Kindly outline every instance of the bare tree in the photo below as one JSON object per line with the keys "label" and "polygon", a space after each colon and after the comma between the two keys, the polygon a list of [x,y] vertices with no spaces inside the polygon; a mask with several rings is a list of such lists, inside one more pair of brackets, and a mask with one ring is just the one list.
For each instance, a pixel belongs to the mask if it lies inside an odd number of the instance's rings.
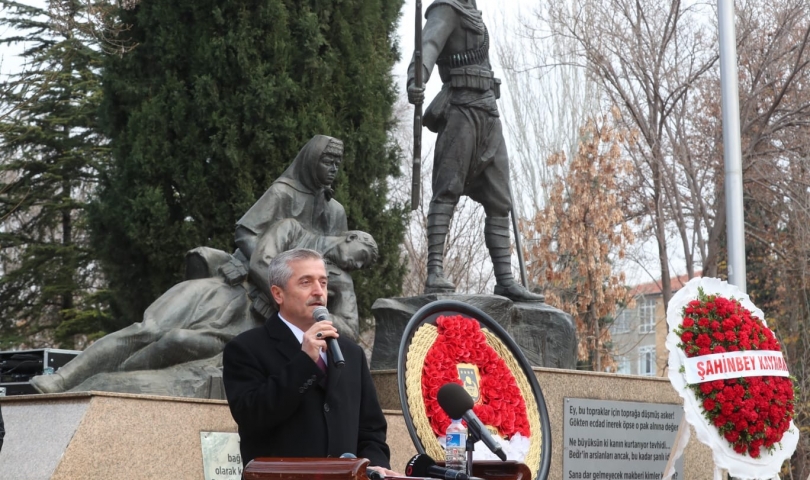
{"label": "bare tree", "polygon": [[587,122],[587,118],[600,108],[596,84],[588,78],[586,69],[578,65],[568,38],[552,34],[547,21],[548,5],[540,4],[532,16],[517,12],[517,18],[501,19],[497,27],[500,33],[494,41],[508,94],[502,100],[504,121],[510,142],[510,154],[512,181],[520,217],[530,218],[547,204],[549,187],[567,172],[567,164],[551,165],[546,161],[554,154],[563,151],[567,159],[573,159],[579,146],[581,126]]}
{"label": "bare tree", "polygon": [[600,86],[606,102],[620,109],[627,128],[637,131],[639,142],[626,148],[635,164],[635,179],[626,187],[637,194],[627,206],[630,215],[649,219],[647,224],[656,241],[664,301],[668,303],[671,293],[668,243],[670,221],[675,220],[685,252],[690,252],[692,243],[688,235],[685,220],[672,217],[670,207],[680,202],[680,186],[673,157],[673,147],[668,131],[686,111],[690,89],[717,61],[713,43],[705,34],[705,5],[694,3],[687,5],[678,0],[664,4],[645,0],[576,1],[573,11],[559,6],[551,8],[550,19],[554,33],[570,40],[576,45],[576,57]]}
{"label": "bare tree", "polygon": [[[723,157],[716,28],[712,5],[699,3],[611,0],[602,2],[581,1],[572,12],[556,4],[549,17],[555,33],[576,41],[576,57],[600,86],[604,102],[620,110],[628,128],[638,131],[638,144],[625,147],[634,160],[637,174],[626,188],[636,194],[625,210],[628,216],[639,219],[639,234],[650,234],[657,243],[663,296],[667,303],[671,294],[669,267],[674,244],[680,246],[689,276],[702,264],[704,275],[717,276],[723,274],[725,245],[725,213]],[[770,317],[784,341],[791,365],[805,379],[810,354],[806,328],[810,315],[807,279],[810,178],[807,169],[810,111],[809,72],[810,7],[802,0],[752,0],[737,2],[737,31],[749,292]],[[802,443],[794,463],[796,478],[805,478],[810,472],[810,444]],[[796,405],[800,423],[808,416],[804,396]]]}

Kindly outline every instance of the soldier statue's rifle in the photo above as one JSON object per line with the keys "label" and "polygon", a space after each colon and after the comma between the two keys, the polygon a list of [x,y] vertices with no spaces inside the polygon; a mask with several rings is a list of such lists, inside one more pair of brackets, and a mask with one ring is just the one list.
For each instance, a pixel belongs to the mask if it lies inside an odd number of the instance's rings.
{"label": "soldier statue's rifle", "polygon": [[519,229],[518,220],[516,213],[516,208],[513,194],[512,194],[511,185],[509,189],[510,198],[512,206],[511,205],[510,213],[515,239],[515,244],[518,261],[521,282],[525,289],[529,289],[528,279],[522,247],[521,237]]}
{"label": "soldier statue's rifle", "polygon": [[[414,126],[413,135],[414,141],[412,171],[412,187],[411,206],[412,210],[416,210],[419,206],[421,202],[421,173],[422,127],[422,103],[421,101],[414,104]],[[416,0],[415,31],[415,47],[414,58],[415,86],[420,88],[424,86],[423,77],[422,42],[422,0]]]}

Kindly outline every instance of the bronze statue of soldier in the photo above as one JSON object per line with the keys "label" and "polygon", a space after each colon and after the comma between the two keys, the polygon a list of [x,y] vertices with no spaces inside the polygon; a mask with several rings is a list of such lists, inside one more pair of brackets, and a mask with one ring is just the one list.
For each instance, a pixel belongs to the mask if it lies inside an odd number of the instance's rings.
{"label": "bronze statue of soldier", "polygon": [[[529,291],[514,279],[511,267],[509,215],[512,205],[509,182],[509,161],[496,101],[499,97],[499,79],[495,78],[489,60],[489,34],[474,0],[435,0],[425,11],[426,22],[422,31],[422,77],[427,81],[436,65],[443,85],[440,92],[424,112],[423,124],[438,135],[435,147],[432,180],[433,193],[428,210],[428,267],[425,293],[454,292],[456,287],[443,274],[443,259],[446,236],[455,207],[461,195],[466,195],[482,205],[486,215],[484,231],[485,241],[493,262],[496,281],[494,293],[518,302],[543,302],[545,297]],[[412,60],[408,74],[408,95],[410,103],[421,104],[424,98],[424,87],[415,83],[415,66]]]}

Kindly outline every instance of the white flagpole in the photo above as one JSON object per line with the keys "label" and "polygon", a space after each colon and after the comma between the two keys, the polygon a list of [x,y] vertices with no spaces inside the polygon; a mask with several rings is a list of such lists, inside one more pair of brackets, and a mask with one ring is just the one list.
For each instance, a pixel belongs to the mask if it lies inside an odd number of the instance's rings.
{"label": "white flagpole", "polygon": [[729,283],[738,287],[741,291],[746,292],[746,276],[742,176],[740,125],[737,58],[733,0],[718,0],[718,11],[722,112],[724,147],[725,179],[725,188]]}

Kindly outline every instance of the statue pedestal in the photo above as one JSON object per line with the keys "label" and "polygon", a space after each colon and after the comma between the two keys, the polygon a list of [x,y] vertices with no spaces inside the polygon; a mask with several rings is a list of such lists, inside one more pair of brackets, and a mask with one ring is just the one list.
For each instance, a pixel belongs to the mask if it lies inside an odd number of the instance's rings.
{"label": "statue pedestal", "polygon": [[577,347],[576,330],[571,315],[544,303],[516,303],[504,297],[491,295],[430,294],[413,297],[391,298],[378,299],[373,305],[372,309],[376,324],[374,345],[371,362],[372,370],[396,369],[399,346],[405,327],[414,314],[422,307],[436,300],[455,300],[469,304],[485,312],[504,328],[520,347],[531,366],[568,369],[575,369],[577,361]]}
{"label": "statue pedestal", "polygon": [[[6,432],[5,440],[0,457],[0,478],[19,480],[135,479],[199,480],[204,478],[204,459],[200,432],[237,432],[226,401],[95,392],[43,395],[28,395],[0,397]],[[543,390],[551,422],[552,464],[549,480],[569,478],[563,472],[565,433],[566,398],[681,404],[682,400],[666,378],[648,377],[537,368],[534,372]],[[376,372],[371,373],[388,423],[387,442],[391,449],[393,470],[403,473],[406,464],[417,452],[408,432],[399,401],[396,372]],[[693,435],[684,453],[684,478],[692,480],[712,480],[712,451]]]}
{"label": "statue pedestal", "polygon": [[100,392],[0,397],[7,435],[0,456],[0,478],[20,480],[127,479],[153,479],[198,480],[204,478],[201,432],[237,432],[226,401],[121,394]]}

